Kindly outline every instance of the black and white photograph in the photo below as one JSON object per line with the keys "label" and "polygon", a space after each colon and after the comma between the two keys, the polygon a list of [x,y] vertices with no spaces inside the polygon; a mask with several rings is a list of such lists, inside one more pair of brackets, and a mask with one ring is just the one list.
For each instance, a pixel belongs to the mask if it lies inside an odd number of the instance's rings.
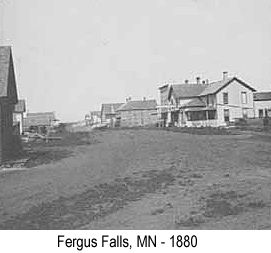
{"label": "black and white photograph", "polygon": [[271,0],[98,0],[0,0],[0,230],[190,230],[271,230]]}

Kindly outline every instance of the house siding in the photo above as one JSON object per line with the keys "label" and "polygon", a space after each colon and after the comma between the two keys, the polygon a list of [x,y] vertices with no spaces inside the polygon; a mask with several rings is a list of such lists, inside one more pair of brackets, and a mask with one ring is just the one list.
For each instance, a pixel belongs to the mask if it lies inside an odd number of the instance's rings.
{"label": "house siding", "polygon": [[[231,83],[216,94],[217,108],[217,116],[218,126],[225,126],[226,124],[225,120],[224,119],[224,110],[227,109],[229,110],[230,121],[233,121],[238,118],[243,118],[243,109],[246,109],[248,118],[253,118],[254,116],[254,110],[253,93],[254,92],[249,89],[238,82],[236,81],[231,82]],[[247,96],[247,103],[243,104],[242,101],[242,92],[246,92]],[[228,93],[228,104],[224,104],[223,101],[223,93]]]}
{"label": "house siding", "polygon": [[15,76],[12,55],[10,47],[0,47],[1,57],[0,64],[0,68],[2,79],[0,83],[2,92],[0,98],[0,163],[10,159],[14,158],[17,153],[21,150],[21,144],[18,136],[13,134],[13,113],[15,104],[18,102]]}
{"label": "house siding", "polygon": [[0,149],[0,162],[2,162],[8,159],[18,150],[15,141],[15,136],[13,136],[13,119],[12,115],[13,109],[14,106],[7,101],[0,103],[1,110],[1,116],[0,114],[1,120],[1,127],[0,136],[1,142]]}

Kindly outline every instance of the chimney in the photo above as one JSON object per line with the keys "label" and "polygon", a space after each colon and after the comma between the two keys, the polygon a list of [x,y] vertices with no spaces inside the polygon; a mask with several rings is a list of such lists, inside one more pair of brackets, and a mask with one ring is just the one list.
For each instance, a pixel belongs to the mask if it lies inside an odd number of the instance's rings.
{"label": "chimney", "polygon": [[197,84],[200,84],[200,77],[198,77],[196,78]]}
{"label": "chimney", "polygon": [[146,97],[143,97],[143,101],[146,101]]}
{"label": "chimney", "polygon": [[226,80],[228,77],[228,73],[229,72],[225,71],[223,73],[223,80]]}
{"label": "chimney", "polygon": [[189,80],[187,78],[185,81],[185,84],[188,84],[189,82]]}
{"label": "chimney", "polygon": [[209,79],[205,79],[207,80],[205,81],[208,86],[209,83]]}

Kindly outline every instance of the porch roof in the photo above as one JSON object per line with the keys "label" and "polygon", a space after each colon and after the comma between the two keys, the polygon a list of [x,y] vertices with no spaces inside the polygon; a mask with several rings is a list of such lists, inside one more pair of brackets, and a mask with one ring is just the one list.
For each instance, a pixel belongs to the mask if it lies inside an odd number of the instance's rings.
{"label": "porch roof", "polygon": [[206,107],[206,105],[202,99],[197,97],[190,100],[190,101],[181,106],[181,108],[196,107]]}
{"label": "porch roof", "polygon": [[188,108],[184,109],[185,112],[189,112],[204,111],[212,111],[217,109],[213,107],[202,107],[204,108],[201,107],[199,108]]}

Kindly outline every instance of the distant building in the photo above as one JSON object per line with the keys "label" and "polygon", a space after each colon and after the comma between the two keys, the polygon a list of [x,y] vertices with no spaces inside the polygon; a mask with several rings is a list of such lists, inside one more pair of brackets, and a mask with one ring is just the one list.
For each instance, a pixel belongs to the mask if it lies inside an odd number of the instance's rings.
{"label": "distant building", "polygon": [[100,124],[101,122],[101,111],[91,111],[90,114],[90,123],[91,125]]}
{"label": "distant building", "polygon": [[11,47],[7,46],[1,46],[0,49],[0,163],[13,157],[17,152],[20,148],[19,141],[13,133],[13,113],[15,104],[18,102],[17,93],[16,82],[13,61],[12,52]]}
{"label": "distant building", "polygon": [[26,105],[25,100],[19,100],[17,104],[15,106],[13,113],[13,125],[16,130],[19,133],[17,134],[22,134],[23,130],[23,123],[24,115],[26,111]]}
{"label": "distant building", "polygon": [[157,104],[156,100],[150,100],[142,99],[144,100],[133,101],[129,101],[118,108],[117,111],[119,113],[120,127],[128,127],[149,126],[155,126],[157,123]]}
{"label": "distant building", "polygon": [[160,105],[156,108],[158,108],[158,122],[160,127],[164,127],[168,125],[170,119],[168,119],[169,102],[168,97],[169,92],[170,88],[170,85],[167,84],[160,87],[159,86],[160,96]]}
{"label": "distant building", "polygon": [[85,124],[86,126],[90,126],[94,125],[101,124],[101,111],[90,111],[90,113],[85,115]]}
{"label": "distant building", "polygon": [[[197,78],[196,83],[190,83],[187,81],[183,84],[171,85],[165,86],[160,88],[160,95],[162,103],[159,107],[160,109],[160,118],[165,122],[167,126],[172,125],[182,127],[197,127],[206,126],[215,127],[226,126],[237,119],[244,118],[254,118],[254,107],[253,94],[256,90],[245,82],[236,77],[228,77],[227,72],[224,72],[222,80],[209,83],[207,80],[200,82],[200,78]],[[166,101],[164,96],[168,96]]]}
{"label": "distant building", "polygon": [[258,118],[271,117],[271,92],[255,92],[254,95],[254,101],[255,113],[255,117]]}
{"label": "distant building", "polygon": [[101,111],[101,122],[102,124],[106,124],[111,127],[115,127],[117,123],[118,112],[117,111],[118,108],[124,104],[122,103],[112,103],[108,104],[102,104]]}
{"label": "distant building", "polygon": [[47,134],[48,130],[57,125],[58,121],[55,116],[55,113],[53,112],[41,112],[37,113],[27,113],[25,120],[24,118],[24,123],[23,128],[24,126],[24,131],[32,131],[45,134],[46,132]]}

